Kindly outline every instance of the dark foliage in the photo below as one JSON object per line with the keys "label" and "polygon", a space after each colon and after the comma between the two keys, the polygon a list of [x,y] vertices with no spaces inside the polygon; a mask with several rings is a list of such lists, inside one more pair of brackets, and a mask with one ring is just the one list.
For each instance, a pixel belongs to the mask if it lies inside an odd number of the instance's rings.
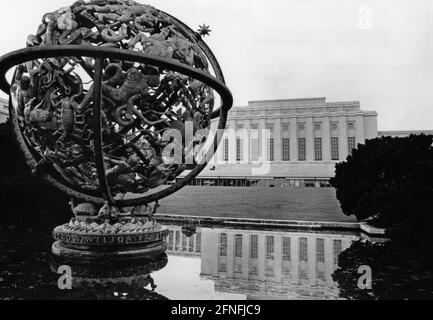
{"label": "dark foliage", "polygon": [[14,139],[10,123],[0,124],[0,202],[2,206],[0,217],[0,221],[4,224],[23,222],[27,224],[36,223],[40,219],[40,215],[57,215],[60,221],[64,220],[71,216],[69,208],[67,206],[68,200],[65,195],[39,178],[32,175],[30,170]]}
{"label": "dark foliage", "polygon": [[[415,252],[409,248],[396,242],[389,242],[382,244],[361,241],[353,242],[351,247],[340,254],[339,259],[339,267],[333,274],[333,279],[338,283],[341,298],[360,300],[374,300],[433,299],[433,258],[429,250],[419,251]],[[358,274],[358,268],[364,265],[370,266],[372,273],[372,286],[371,290],[358,288],[358,280],[362,274]]]}
{"label": "dark foliage", "polygon": [[337,189],[337,197],[340,202],[344,214],[357,216],[358,221],[374,217],[373,224],[389,228],[390,235],[411,240],[432,240],[433,234],[433,193],[433,136],[421,135],[413,135],[403,138],[384,137],[367,141],[365,145],[360,145],[346,161],[336,165],[336,176],[331,181],[332,186]]}

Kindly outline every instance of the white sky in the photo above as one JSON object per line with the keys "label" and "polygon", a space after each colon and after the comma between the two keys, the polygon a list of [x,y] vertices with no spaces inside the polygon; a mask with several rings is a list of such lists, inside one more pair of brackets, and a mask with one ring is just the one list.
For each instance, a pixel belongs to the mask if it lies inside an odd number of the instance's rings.
{"label": "white sky", "polygon": [[[328,101],[360,100],[362,109],[379,111],[379,130],[406,129],[433,129],[433,0],[229,0],[138,0],[157,7],[174,15],[195,29],[202,23],[210,24],[213,32],[206,40],[216,55],[224,71],[227,83],[234,95],[236,105],[246,105],[249,100],[315,97],[327,97]],[[1,0],[3,16],[0,20],[0,55],[23,47],[28,34],[35,32],[44,13],[70,4],[75,0]]]}

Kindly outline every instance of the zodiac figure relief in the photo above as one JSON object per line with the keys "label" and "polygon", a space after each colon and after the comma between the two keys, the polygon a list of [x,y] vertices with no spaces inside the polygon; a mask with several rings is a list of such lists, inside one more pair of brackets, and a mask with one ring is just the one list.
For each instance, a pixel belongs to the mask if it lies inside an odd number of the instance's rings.
{"label": "zodiac figure relief", "polygon": [[[186,167],[182,162],[186,152],[193,150],[201,143],[195,140],[190,145],[184,145],[183,141],[163,141],[164,132],[171,129],[179,130],[184,138],[186,121],[192,121],[194,133],[209,126],[214,102],[214,91],[201,82],[179,73],[144,64],[108,59],[104,59],[101,112],[103,150],[107,179],[113,197],[128,193],[141,194],[158,187],[177,177]],[[18,66],[12,87],[14,105],[25,137],[41,156],[36,171],[50,170],[55,172],[69,185],[80,190],[97,192],[99,184],[94,156],[93,82],[94,62],[90,57],[61,57],[34,60]],[[28,36],[26,43],[28,47],[59,45],[89,45],[139,51],[145,54],[171,59],[209,73],[207,58],[196,39],[170,17],[154,8],[131,1],[109,0],[88,2],[81,0],[68,7],[45,14],[36,33]],[[164,149],[170,144],[177,143],[181,153],[171,157],[164,155]]]}

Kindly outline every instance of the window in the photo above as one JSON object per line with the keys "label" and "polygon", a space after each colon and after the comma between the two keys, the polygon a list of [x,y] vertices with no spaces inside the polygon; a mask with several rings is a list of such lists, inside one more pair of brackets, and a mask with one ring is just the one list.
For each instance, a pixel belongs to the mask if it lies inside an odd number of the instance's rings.
{"label": "window", "polygon": [[224,161],[229,161],[229,141],[227,137],[224,141]]}
{"label": "window", "polygon": [[334,122],[332,123],[331,123],[330,127],[332,128],[329,128],[333,131],[338,130],[338,123]]}
{"label": "window", "polygon": [[283,138],[282,144],[283,146],[283,161],[290,161],[290,139],[288,138]]}
{"label": "window", "polygon": [[306,142],[305,138],[299,138],[298,141],[298,160],[301,161],[305,161],[306,159]]}
{"label": "window", "polygon": [[241,138],[237,138],[236,143],[236,157],[237,161],[242,161],[243,159],[243,142]]}
{"label": "window", "polygon": [[298,127],[299,131],[305,131],[305,124],[299,124]]}
{"label": "window", "polygon": [[227,234],[223,233],[221,234],[220,235],[219,251],[219,255],[222,257],[226,257],[227,255]]}
{"label": "window", "polygon": [[266,259],[269,260],[274,260],[274,236],[266,236]]}
{"label": "window", "polygon": [[354,137],[348,137],[348,145],[349,153],[351,154],[356,147],[356,138]]}
{"label": "window", "polygon": [[322,138],[316,138],[314,139],[315,151],[315,160],[318,161],[322,161]]}
{"label": "window", "polygon": [[258,235],[251,235],[250,238],[250,258],[253,259],[257,259],[258,257]]}
{"label": "window", "polygon": [[318,238],[316,242],[316,256],[317,262],[323,263],[325,262],[324,245],[324,239],[320,238]]}
{"label": "window", "polygon": [[254,138],[252,139],[251,140],[251,148],[252,156],[251,154],[252,160],[253,161],[258,161],[259,155],[259,139],[255,138]]}
{"label": "window", "polygon": [[348,130],[354,130],[355,128],[355,123],[353,122],[348,122],[348,126],[347,124]]}
{"label": "window", "polygon": [[201,251],[201,234],[199,231],[196,235],[196,253],[200,253]]}
{"label": "window", "polygon": [[321,129],[321,123],[314,123],[314,130],[316,131],[320,131]]}
{"label": "window", "polygon": [[235,237],[235,257],[240,258],[242,257],[242,235],[240,234],[236,234]]}
{"label": "window", "polygon": [[290,261],[291,259],[291,255],[290,251],[291,249],[291,245],[290,241],[291,241],[289,237],[283,237],[282,240],[282,245],[283,261]]}
{"label": "window", "polygon": [[338,258],[340,254],[342,251],[342,241],[340,240],[334,240],[333,246],[334,262],[335,265],[338,265]]}
{"label": "window", "polygon": [[331,159],[334,160],[339,160],[339,142],[338,137],[331,137]]}
{"label": "window", "polygon": [[226,263],[224,262],[220,262],[218,267],[218,271],[221,272],[226,272]]}
{"label": "window", "polygon": [[302,237],[301,239],[300,237],[299,250],[299,260],[302,262],[308,262],[307,249],[307,238]]}
{"label": "window", "polygon": [[268,161],[274,161],[274,139],[272,138],[270,139],[268,139]]}
{"label": "window", "polygon": [[290,128],[289,124],[284,124],[283,127],[283,132],[289,132]]}

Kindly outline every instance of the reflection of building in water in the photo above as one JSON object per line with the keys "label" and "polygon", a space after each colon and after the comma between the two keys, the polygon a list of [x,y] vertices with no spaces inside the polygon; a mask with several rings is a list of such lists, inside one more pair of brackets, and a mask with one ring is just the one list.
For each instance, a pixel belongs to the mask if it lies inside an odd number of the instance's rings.
{"label": "reflection of building in water", "polygon": [[271,296],[275,298],[316,298],[337,297],[337,291],[331,275],[337,267],[339,254],[350,246],[352,242],[359,238],[353,235],[317,234],[307,233],[231,230],[220,230],[202,229],[202,275],[215,281],[216,291],[247,294],[249,299],[260,298]]}
{"label": "reflection of building in water", "polygon": [[168,248],[167,253],[170,254],[193,255],[201,255],[201,232],[199,231],[192,236],[188,238],[182,231],[182,226],[169,226],[169,235],[167,238],[167,244]]}

